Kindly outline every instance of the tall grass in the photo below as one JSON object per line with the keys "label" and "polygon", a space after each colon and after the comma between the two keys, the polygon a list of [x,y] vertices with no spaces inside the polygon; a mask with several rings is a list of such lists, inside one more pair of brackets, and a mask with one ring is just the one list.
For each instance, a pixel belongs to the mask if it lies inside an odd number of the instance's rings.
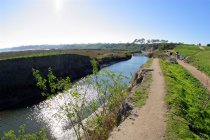
{"label": "tall grass", "polygon": [[204,48],[203,50],[201,49],[197,46],[190,46],[186,45],[182,45],[175,48],[175,50],[179,52],[182,56],[184,56],[188,57],[187,60],[188,62],[197,68],[205,73],[210,76],[210,47],[202,47]]}
{"label": "tall grass", "polygon": [[189,59],[189,63],[190,63],[196,67],[200,70],[204,72],[205,73],[210,76],[210,51],[203,51],[195,55]]}
{"label": "tall grass", "polygon": [[186,56],[192,56],[196,54],[202,50],[197,46],[185,45],[178,45],[174,50],[178,51],[181,55]]}
{"label": "tall grass", "polygon": [[161,61],[161,67],[165,75],[167,90],[166,102],[169,108],[169,111],[167,125],[166,139],[210,139],[210,103],[209,101],[210,95],[206,89],[201,85],[201,83],[179,65],[167,63],[168,62]]}
{"label": "tall grass", "polygon": [[45,133],[44,129],[41,129],[39,132],[35,133],[27,133],[25,132],[26,128],[26,126],[25,125],[21,125],[18,132],[18,134],[17,136],[13,130],[11,130],[7,132],[5,132],[3,137],[0,137],[0,140],[48,140],[46,132]]}

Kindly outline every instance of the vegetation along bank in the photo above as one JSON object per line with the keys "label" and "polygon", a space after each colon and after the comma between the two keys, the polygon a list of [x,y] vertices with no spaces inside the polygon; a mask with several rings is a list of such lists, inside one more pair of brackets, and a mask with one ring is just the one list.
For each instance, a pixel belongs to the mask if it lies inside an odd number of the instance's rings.
{"label": "vegetation along bank", "polygon": [[165,77],[167,89],[167,94],[165,100],[168,106],[168,115],[167,128],[166,132],[165,139],[187,139],[185,138],[192,139],[210,139],[210,114],[209,109],[210,111],[209,93],[198,80],[193,77],[189,72],[179,65],[174,63],[171,61],[161,61],[161,66],[163,70]]}
{"label": "vegetation along bank", "polygon": [[115,61],[115,62],[130,59],[131,55],[124,53],[112,53],[108,51],[88,51],[82,50],[84,51],[75,51],[75,54],[49,54],[33,55],[29,55],[0,60],[0,80],[1,78],[0,85],[0,110],[27,106],[32,105],[39,102],[46,98],[39,94],[41,92],[38,87],[37,88],[35,79],[32,74],[32,68],[39,70],[43,77],[47,77],[48,72],[48,68],[51,68],[54,73],[57,77],[62,78],[67,76],[71,77],[72,81],[80,78],[92,73],[92,67],[90,61],[94,57],[98,62],[101,65]]}

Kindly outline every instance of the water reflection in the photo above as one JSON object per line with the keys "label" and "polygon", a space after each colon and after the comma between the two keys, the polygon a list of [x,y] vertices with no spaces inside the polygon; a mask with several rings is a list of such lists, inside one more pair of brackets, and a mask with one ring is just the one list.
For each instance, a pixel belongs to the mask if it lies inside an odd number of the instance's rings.
{"label": "water reflection", "polygon": [[[66,113],[63,108],[69,103],[75,103],[70,93],[68,92],[64,93],[61,93],[50,99],[42,102],[39,104],[29,108],[7,111],[0,112],[0,136],[2,135],[2,131],[7,131],[11,129],[18,130],[18,127],[22,124],[26,124],[27,126],[26,132],[37,132],[40,128],[44,128],[50,135],[56,139],[63,139],[61,140],[70,139],[74,139],[73,131],[69,122],[67,118]],[[137,71],[140,66],[146,62],[148,58],[143,56],[134,56],[129,60],[120,62],[105,68],[107,70],[111,70],[115,72],[113,73],[119,74],[121,71],[124,76],[128,77],[128,79],[123,79],[123,82],[128,83],[132,77],[131,78],[131,74],[133,74]],[[97,100],[97,92],[93,85],[88,82],[86,78],[85,78],[78,81],[76,85],[74,85],[73,89],[77,89],[82,96],[86,92],[87,104],[92,100]]]}
{"label": "water reflection", "polygon": [[[72,128],[71,124],[68,118],[67,117],[67,111],[71,110],[70,106],[69,108],[69,103],[74,104],[81,104],[83,98],[85,98],[86,104],[90,103],[90,101],[98,99],[97,98],[97,92],[93,85],[92,86],[89,82],[88,83],[86,78],[85,78],[81,80],[76,84],[68,91],[64,92],[66,93],[61,93],[50,99],[45,101],[34,107],[33,111],[34,109],[33,115],[36,116],[36,120],[45,124],[45,128],[51,135],[57,139],[64,139],[64,137],[67,137],[67,133],[72,139],[71,135],[73,130],[71,130]],[[74,98],[71,93],[76,91],[80,94],[80,98],[77,99],[79,100],[74,100]]]}

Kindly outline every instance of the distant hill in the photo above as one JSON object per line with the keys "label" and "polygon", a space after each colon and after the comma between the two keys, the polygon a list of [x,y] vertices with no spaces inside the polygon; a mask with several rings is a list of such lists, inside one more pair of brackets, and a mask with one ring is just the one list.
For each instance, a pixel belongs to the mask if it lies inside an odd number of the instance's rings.
{"label": "distant hill", "polygon": [[118,49],[135,50],[139,50],[144,48],[144,45],[129,43],[108,43],[106,44],[98,43],[96,44],[71,44],[53,45],[32,45],[16,47],[10,48],[0,49],[0,52],[6,52],[17,51],[34,50],[43,50],[60,49],[114,49],[118,50]]}

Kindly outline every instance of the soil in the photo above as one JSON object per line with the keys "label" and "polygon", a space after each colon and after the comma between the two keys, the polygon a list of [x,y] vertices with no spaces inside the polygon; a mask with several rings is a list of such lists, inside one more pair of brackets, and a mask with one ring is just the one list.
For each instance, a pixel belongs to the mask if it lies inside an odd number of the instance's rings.
{"label": "soil", "polygon": [[178,63],[186,69],[196,78],[202,83],[205,88],[207,88],[208,91],[210,91],[210,80],[209,76],[208,76],[202,72],[198,70],[198,69],[191,65],[182,61],[178,60]]}
{"label": "soil", "polygon": [[114,130],[111,134],[109,138],[109,140],[159,140],[164,138],[164,136],[166,128],[166,110],[167,112],[166,106],[164,102],[165,92],[165,88],[164,77],[159,65],[159,60],[154,58],[153,63],[151,68],[155,70],[152,73],[152,77],[153,83],[152,81],[149,94],[145,105],[141,108],[135,108],[131,116],[130,116],[116,128]]}

